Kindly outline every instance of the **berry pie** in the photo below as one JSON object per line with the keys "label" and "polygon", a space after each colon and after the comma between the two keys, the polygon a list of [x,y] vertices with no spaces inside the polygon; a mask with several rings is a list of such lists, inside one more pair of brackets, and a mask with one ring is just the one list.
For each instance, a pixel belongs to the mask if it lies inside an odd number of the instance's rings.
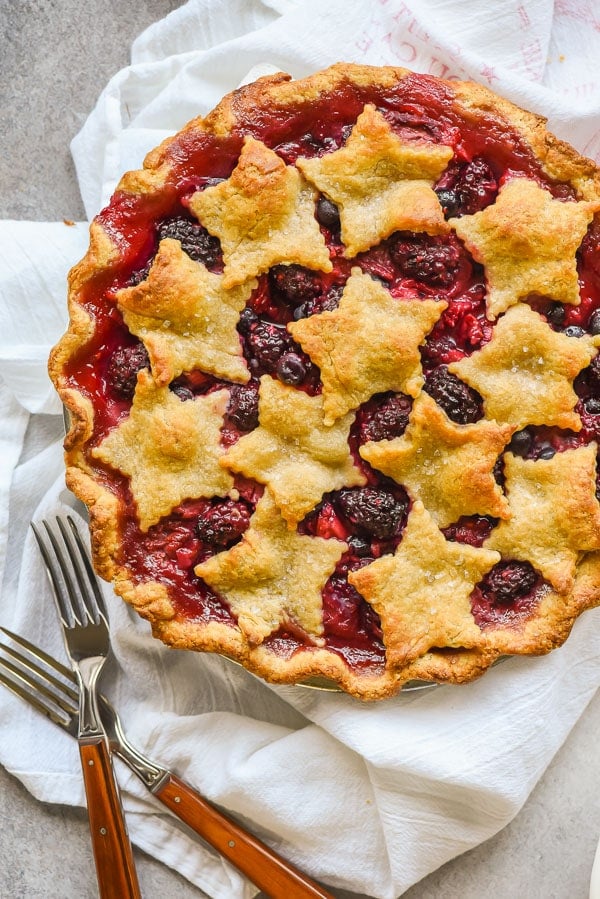
{"label": "berry pie", "polygon": [[544,121],[472,83],[448,82],[404,70],[339,64],[299,82],[282,73],[241,88],[148,155],[141,171],[129,172],[92,225],[89,253],[70,273],[70,327],[51,355],[50,373],[73,422],[65,443],[68,485],[89,507],[95,566],[170,647],[223,653],[271,682],[296,683],[320,678],[364,700],[388,697],[413,679],[454,684],[473,680],[502,655],[542,654],[563,643],[580,612],[600,603],[600,490],[597,464],[600,417],[600,175],[595,165],[547,131]]}

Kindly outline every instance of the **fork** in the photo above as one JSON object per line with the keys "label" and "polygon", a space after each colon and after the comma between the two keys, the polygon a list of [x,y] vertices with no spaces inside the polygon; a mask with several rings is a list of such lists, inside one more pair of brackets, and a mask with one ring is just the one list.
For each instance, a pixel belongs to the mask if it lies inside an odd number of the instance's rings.
{"label": "fork", "polygon": [[[271,897],[293,896],[297,899],[332,899],[331,895],[216,808],[170,771],[154,763],[130,744],[125,735],[117,712],[104,696],[99,695],[99,707],[111,748],[141,780],[150,792],[178,817]],[[0,681],[73,736],[78,734],[78,692],[75,674],[51,656],[22,637],[0,626],[1,631],[16,643],[22,651],[0,642],[0,649],[17,661],[18,665],[0,656]],[[60,675],[64,681],[43,667],[41,663]]]}
{"label": "fork", "polygon": [[97,687],[99,675],[108,654],[110,643],[106,611],[101,593],[90,563],[89,557],[72,518],[56,516],[54,529],[45,519],[38,525],[32,523],[32,528],[47,570],[61,623],[66,648],[72,664],[78,686],[77,736],[84,780],[92,844],[100,896],[104,899],[141,899],[131,844],[128,835],[107,741],[98,708]]}

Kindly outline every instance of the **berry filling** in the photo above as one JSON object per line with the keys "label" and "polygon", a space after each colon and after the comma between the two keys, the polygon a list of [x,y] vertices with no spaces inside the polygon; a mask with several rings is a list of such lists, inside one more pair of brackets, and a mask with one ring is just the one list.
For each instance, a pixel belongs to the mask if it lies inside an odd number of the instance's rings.
{"label": "berry filling", "polygon": [[[120,522],[124,562],[136,582],[155,579],[166,585],[177,616],[186,619],[235,623],[227,604],[192,573],[196,563],[241,541],[263,488],[253,480],[235,478],[239,499],[188,500],[143,534],[139,529],[127,479],[107,470],[88,454],[130,410],[139,370],[150,367],[145,347],[127,331],[115,303],[115,291],[146,279],[160,239],[178,239],[185,253],[218,274],[224,270],[220,243],[187,210],[190,195],[231,175],[246,134],[264,141],[290,166],[300,157],[321,156],[342,147],[365,103],[375,103],[398,135],[411,140],[431,140],[453,147],[454,158],[434,187],[447,219],[478,213],[495,201],[500,186],[514,174],[533,178],[556,197],[567,201],[575,196],[570,186],[550,181],[516,132],[499,132],[493,120],[461,118],[446,87],[424,76],[410,75],[386,92],[384,100],[369,88],[344,84],[326,104],[316,99],[298,106],[247,111],[242,105],[234,132],[227,137],[184,131],[164,151],[172,170],[164,186],[151,195],[117,193],[98,219],[120,251],[114,265],[83,286],[83,305],[95,321],[95,330],[84,351],[73,357],[68,370],[68,384],[90,399],[94,408],[94,431],[87,445],[86,462],[121,500]],[[287,323],[336,309],[354,264],[384,283],[394,298],[440,298],[449,304],[420,349],[426,390],[453,421],[461,425],[478,421],[483,414],[482,397],[448,370],[449,363],[469,355],[489,341],[495,325],[485,317],[485,274],[455,235],[437,236],[401,231],[349,261],[340,240],[340,209],[323,194],[315,203],[315,217],[329,250],[333,271],[326,274],[294,264],[275,266],[261,277],[238,322],[239,341],[252,378],[245,384],[232,384],[199,371],[185,372],[169,385],[182,402],[226,386],[230,393],[222,430],[222,445],[228,446],[257,427],[259,378],[267,374],[313,395],[321,391],[320,372],[287,331]],[[406,395],[389,392],[373,396],[357,410],[349,441],[356,463],[367,476],[367,486],[328,493],[299,526],[300,533],[345,541],[348,547],[323,590],[324,644],[353,667],[379,672],[386,661],[378,616],[347,581],[348,572],[396,549],[401,540],[411,503],[403,488],[369,467],[358,454],[359,445],[403,436],[413,403]],[[472,592],[472,612],[479,627],[516,626],[528,618],[548,587],[528,562],[500,561]],[[577,433],[532,426],[514,434],[508,449],[523,458],[546,459],[565,449],[600,439],[600,364],[597,357],[575,382],[583,428]],[[578,253],[581,305],[569,306],[540,297],[529,300],[554,329],[572,337],[600,333],[600,229],[592,225]],[[447,539],[481,547],[497,521],[486,516],[463,517],[443,531]],[[311,643],[291,623],[270,636],[264,645],[285,658]],[[503,478],[501,461],[496,469],[499,484]]]}

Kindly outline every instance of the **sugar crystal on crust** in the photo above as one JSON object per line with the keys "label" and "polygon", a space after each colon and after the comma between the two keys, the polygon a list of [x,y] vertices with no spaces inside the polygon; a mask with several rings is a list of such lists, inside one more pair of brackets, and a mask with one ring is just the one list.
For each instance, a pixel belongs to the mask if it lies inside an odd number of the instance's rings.
{"label": "sugar crystal on crust", "polygon": [[281,158],[260,141],[246,136],[237,165],[229,179],[192,195],[189,207],[209,232],[220,239],[225,264],[223,284],[228,289],[260,274],[277,264],[297,264],[327,272],[332,268],[327,248],[314,215],[316,193],[294,166],[286,166]]}
{"label": "sugar crystal on crust", "polygon": [[229,390],[221,390],[183,402],[167,387],[156,387],[148,371],[139,372],[136,391],[129,416],[120,422],[92,452],[93,456],[130,478],[130,488],[137,507],[140,529],[145,532],[186,498],[225,496],[233,486],[233,477],[218,464],[224,451],[220,444],[220,430],[229,397]]}
{"label": "sugar crystal on crust", "polygon": [[502,187],[495,202],[478,213],[448,220],[476,261],[484,266],[488,284],[487,307],[489,316],[494,318],[514,304],[531,294],[539,294],[564,303],[580,305],[576,253],[596,210],[600,209],[600,202],[566,202],[555,199],[534,181],[523,178],[513,178]]}
{"label": "sugar crystal on crust", "polygon": [[486,417],[514,425],[518,429],[531,425],[552,425],[577,431],[581,430],[581,418],[574,410],[578,398],[572,386],[574,379],[596,354],[595,339],[588,336],[570,337],[554,331],[540,315],[523,302],[509,309],[497,322],[490,342],[471,355],[449,365],[449,371],[454,373],[482,395]]}
{"label": "sugar crystal on crust", "polygon": [[504,458],[505,487],[511,512],[510,520],[499,523],[485,543],[485,547],[497,550],[506,558],[514,558],[531,562],[558,592],[567,592],[573,585],[576,563],[584,552],[600,548],[600,504],[595,496],[597,443],[559,452],[549,459],[525,459],[508,452]]}
{"label": "sugar crystal on crust", "polygon": [[450,147],[423,141],[406,141],[395,134],[384,116],[369,104],[364,108],[344,146],[336,151],[317,158],[297,160],[297,165],[309,181],[338,206],[341,220],[341,238],[346,247],[345,256],[351,257],[377,244],[397,230],[424,231],[433,235],[445,233],[449,230],[433,187],[454,154]]}
{"label": "sugar crystal on crust", "polygon": [[224,598],[237,618],[238,625],[250,643],[256,646],[282,625],[291,624],[302,629],[318,643],[323,630],[322,598],[321,591],[347,546],[341,541],[299,534],[290,528],[282,517],[268,489],[259,501],[249,526],[239,543],[197,565],[194,572]]}
{"label": "sugar crystal on crust", "polygon": [[406,431],[401,437],[363,444],[359,454],[374,467],[403,485],[413,499],[420,499],[439,527],[445,527],[466,515],[487,515],[504,518],[509,516],[509,508],[501,489],[495,479],[493,470],[498,458],[514,431],[513,427],[485,420],[470,424],[455,424],[428,394],[422,392],[414,402]]}
{"label": "sugar crystal on crust", "polygon": [[312,396],[283,384],[266,374],[261,379],[259,398],[259,427],[243,437],[228,450],[221,464],[230,470],[242,474],[268,486],[284,518],[290,526],[299,521],[320,501],[324,493],[344,487],[363,485],[366,479],[355,464],[348,445],[349,430],[355,415],[348,413],[331,426],[325,425],[323,419],[323,400],[321,396]]}
{"label": "sugar crystal on crust", "polygon": [[182,250],[180,241],[168,238],[161,241],[147,279],[137,285],[120,290],[117,294],[117,302],[129,330],[143,341],[148,351],[153,374],[157,384],[164,385],[183,372],[198,368],[217,377],[245,383],[249,377],[236,327],[239,315],[257,282],[252,280],[230,290],[223,289],[223,275],[211,273],[202,263],[194,261]]}
{"label": "sugar crystal on crust", "polygon": [[404,665],[421,656],[433,647],[469,648],[482,644],[483,638],[471,612],[470,596],[474,587],[501,558],[496,552],[446,540],[421,502],[416,500],[411,509],[401,542],[393,555],[386,555],[348,575],[348,580],[375,610],[380,618],[389,666]]}
{"label": "sugar crystal on crust", "polygon": [[355,266],[345,286],[338,309],[311,316],[289,325],[288,329],[310,357],[320,368],[323,387],[324,422],[330,424],[378,392],[394,391],[416,396],[423,382],[419,347],[448,304],[443,301],[393,298],[382,284]]}

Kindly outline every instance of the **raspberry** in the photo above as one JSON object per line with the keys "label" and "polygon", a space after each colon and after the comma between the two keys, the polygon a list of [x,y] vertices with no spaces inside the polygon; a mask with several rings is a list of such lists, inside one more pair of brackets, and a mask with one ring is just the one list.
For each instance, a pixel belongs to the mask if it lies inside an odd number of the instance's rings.
{"label": "raspberry", "polygon": [[270,270],[269,276],[272,289],[278,292],[284,301],[294,307],[305,301],[318,296],[321,291],[321,285],[319,277],[313,272],[298,265],[278,265]]}
{"label": "raspberry", "polygon": [[437,402],[452,421],[461,424],[473,423],[482,417],[482,399],[479,394],[456,376],[450,373],[446,365],[441,365],[429,372],[423,389]]}
{"label": "raspberry", "polygon": [[536,582],[537,576],[535,571],[529,562],[512,561],[498,562],[485,577],[481,585],[481,592],[486,598],[496,603],[507,604],[530,593]]}
{"label": "raspberry", "polygon": [[135,392],[138,372],[150,366],[149,359],[146,349],[142,343],[137,343],[133,345],[121,347],[114,351],[109,362],[107,372],[107,380],[114,393],[122,399],[132,400]]}
{"label": "raspberry", "polygon": [[408,506],[407,498],[401,498],[386,490],[368,487],[363,488],[343,490],[338,494],[337,503],[343,515],[353,526],[361,529],[368,534],[379,539],[389,539],[399,535]]}
{"label": "raspberry", "polygon": [[158,226],[158,233],[159,239],[172,238],[180,241],[182,249],[192,260],[203,263],[207,267],[214,266],[221,258],[221,247],[218,238],[213,236],[199,223],[185,217],[180,216],[162,221]]}
{"label": "raspberry", "polygon": [[228,422],[240,431],[250,431],[258,426],[258,396],[259,382],[251,380],[247,385],[233,385],[230,390],[230,396],[225,416]]}
{"label": "raspberry", "polygon": [[461,260],[460,250],[455,244],[444,242],[441,238],[424,235],[416,235],[410,232],[399,232],[396,238],[390,245],[390,257],[394,263],[405,277],[421,281],[431,286],[438,287],[448,287],[453,283],[458,272]]}
{"label": "raspberry", "polygon": [[481,547],[486,539],[490,536],[492,530],[498,519],[489,518],[487,516],[463,516],[455,523],[441,530],[447,540],[455,542],[468,544],[469,546]]}
{"label": "raspberry", "polygon": [[325,631],[346,639],[354,637],[360,628],[359,607],[364,601],[354,587],[344,578],[334,573],[329,579],[322,591],[323,603],[323,624]]}
{"label": "raspberry", "polygon": [[476,157],[466,164],[450,166],[438,184],[436,191],[439,200],[448,218],[464,215],[471,215],[485,208],[493,202],[498,192],[498,184],[490,167],[482,157]]}
{"label": "raspberry", "polygon": [[359,427],[360,442],[376,441],[398,437],[402,435],[407,426],[412,404],[410,398],[402,394],[384,394],[378,398],[374,398],[363,406],[357,416]]}
{"label": "raspberry", "polygon": [[210,506],[198,520],[196,526],[196,534],[202,542],[218,546],[228,546],[240,537],[248,527],[251,515],[250,507],[245,503],[228,500],[218,501]]}
{"label": "raspberry", "polygon": [[250,363],[253,369],[260,368],[267,372],[274,372],[281,355],[293,349],[294,344],[290,334],[286,330],[285,326],[259,320],[250,325],[246,338],[247,351],[250,356]]}

